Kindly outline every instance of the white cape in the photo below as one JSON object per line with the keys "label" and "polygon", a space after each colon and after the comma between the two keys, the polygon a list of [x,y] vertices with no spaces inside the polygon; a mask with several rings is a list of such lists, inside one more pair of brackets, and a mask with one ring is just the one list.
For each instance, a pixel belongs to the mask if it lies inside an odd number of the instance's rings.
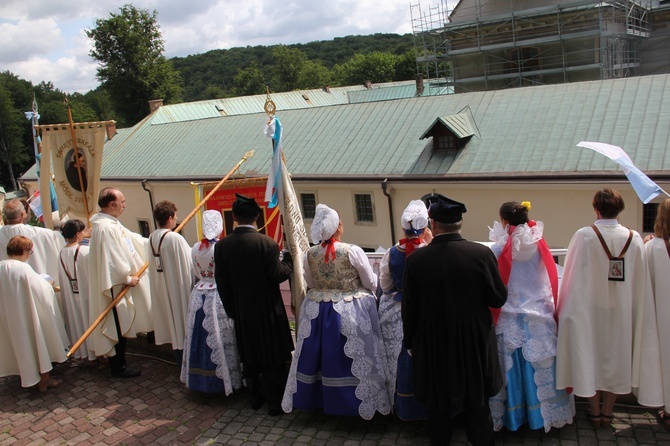
{"label": "white cape", "polygon": [[[122,292],[127,276],[136,274],[145,263],[146,245],[147,240],[125,228],[116,218],[103,213],[98,213],[90,219],[92,230],[89,257],[90,318],[93,322],[107,308],[115,296]],[[143,274],[138,284],[134,287],[130,287],[124,297],[116,306],[121,332],[124,337],[133,338],[140,332],[148,332],[154,330],[151,315],[151,299],[148,275]],[[115,355],[114,345],[119,342],[113,316],[110,312],[92,334],[93,340],[93,348],[97,356]]]}
{"label": "white cape", "polygon": [[[63,316],[71,345],[74,345],[91,325],[89,310],[89,279],[88,262],[89,246],[80,246],[75,267],[74,258],[77,246],[65,247],[61,250],[59,262],[59,277],[61,285],[61,300]],[[93,342],[90,337],[73,353],[73,357],[92,360],[97,359],[93,349]],[[65,272],[63,264],[67,267],[67,271],[73,279],[76,275],[79,293],[74,293],[68,277]]]}
{"label": "white cape", "polygon": [[670,321],[670,258],[663,240],[657,237],[646,243],[645,248],[647,261],[651,279],[651,283],[655,298],[655,306],[658,325],[659,337],[661,353],[661,358],[663,389],[663,394],[666,411],[670,411],[670,324],[667,322]]}
{"label": "white cape", "polygon": [[[146,255],[149,260],[149,266],[148,271],[151,284],[153,321],[156,345],[171,344],[173,350],[184,350],[185,325],[191,291],[194,282],[193,267],[191,256],[191,248],[183,237],[179,234],[166,229],[158,229],[150,235]],[[153,255],[152,249],[158,252],[160,239],[166,233],[160,246],[160,258],[163,272],[159,272],[157,268],[157,262]]]}
{"label": "white cape", "polygon": [[17,235],[21,235],[30,239],[33,243],[33,253],[26,262],[39,274],[47,274],[55,279],[58,286],[58,277],[59,265],[58,256],[60,251],[65,244],[65,241],[59,233],[49,229],[23,224],[0,226],[0,260],[4,260],[7,258],[6,251],[7,244],[11,238]]}
{"label": "white cape", "polygon": [[40,380],[40,373],[51,371],[53,362],[65,362],[68,342],[63,321],[57,306],[52,286],[38,275],[28,264],[17,260],[0,260],[0,376],[20,375],[22,387],[29,387],[37,384]]}
{"label": "white cape", "polygon": [[[625,282],[607,281],[609,263],[608,258],[595,233],[591,227],[585,227],[576,232],[569,245],[557,304],[558,322],[557,370],[557,389],[572,387],[576,396],[592,397],[598,389],[618,394],[627,394],[634,390],[640,404],[648,406],[662,406],[659,350],[657,328],[647,268],[643,253],[644,249],[641,237],[635,231],[630,246],[625,255]],[[598,226],[613,255],[619,255],[627,239],[628,229],[620,225],[603,224]]]}

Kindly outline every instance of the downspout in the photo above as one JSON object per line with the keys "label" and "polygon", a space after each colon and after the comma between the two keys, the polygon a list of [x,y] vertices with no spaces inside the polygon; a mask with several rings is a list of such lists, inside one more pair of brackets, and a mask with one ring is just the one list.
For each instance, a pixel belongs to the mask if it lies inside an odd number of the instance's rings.
{"label": "downspout", "polygon": [[147,179],[145,179],[141,181],[141,185],[144,190],[149,194],[149,197],[151,209],[151,213],[154,225],[154,230],[158,228],[156,222],[155,218],[153,216],[153,211],[154,207],[153,196],[152,191],[146,188]]}
{"label": "downspout", "polygon": [[381,183],[383,193],[387,198],[388,202],[389,216],[392,242],[392,246],[396,244],[395,233],[395,228],[393,214],[393,208],[392,199],[391,195],[387,191],[387,186],[388,178],[385,178]]}

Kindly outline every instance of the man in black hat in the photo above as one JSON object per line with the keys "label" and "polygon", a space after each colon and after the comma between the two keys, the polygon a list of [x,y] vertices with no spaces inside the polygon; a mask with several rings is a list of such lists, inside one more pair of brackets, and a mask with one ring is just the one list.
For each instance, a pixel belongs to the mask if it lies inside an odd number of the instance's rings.
{"label": "man in black hat", "polygon": [[489,307],[500,308],[507,300],[507,290],[499,275],[496,258],[489,247],[462,239],[460,232],[466,207],[461,203],[438,194],[423,198],[429,206],[429,217],[434,237],[428,246],[407,257],[403,289],[402,314],[405,346],[411,350],[413,358],[415,395],[428,409],[430,438],[433,445],[450,444],[452,418],[463,413],[467,437],[474,446],[494,445],[493,425],[488,402],[490,397],[498,393],[503,383],[498,356],[495,331]]}
{"label": "man in black hat", "polygon": [[292,270],[290,254],[284,252],[284,258],[280,262],[279,247],[273,239],[257,232],[256,221],[261,209],[254,199],[237,194],[232,209],[233,217],[237,225],[231,234],[217,242],[215,246],[215,280],[225,311],[234,320],[238,348],[252,408],[257,411],[267,400],[269,415],[282,415],[281,403],[287,378],[287,364],[291,359],[293,344],[287,316],[280,291],[279,285],[290,277]]}

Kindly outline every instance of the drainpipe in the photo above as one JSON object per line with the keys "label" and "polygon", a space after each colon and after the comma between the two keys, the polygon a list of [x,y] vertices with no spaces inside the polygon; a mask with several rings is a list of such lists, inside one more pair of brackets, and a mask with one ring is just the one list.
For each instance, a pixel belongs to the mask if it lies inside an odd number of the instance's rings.
{"label": "drainpipe", "polygon": [[153,196],[152,191],[146,188],[147,179],[141,181],[141,185],[144,190],[149,194],[149,197],[151,209],[151,213],[154,225],[154,230],[158,228],[156,222],[155,218],[153,216],[153,211],[154,207]]}
{"label": "drainpipe", "polygon": [[393,213],[393,208],[392,199],[391,195],[387,191],[387,187],[388,177],[381,182],[382,190],[388,201],[389,216],[392,242],[392,246],[396,244],[395,233],[395,229]]}

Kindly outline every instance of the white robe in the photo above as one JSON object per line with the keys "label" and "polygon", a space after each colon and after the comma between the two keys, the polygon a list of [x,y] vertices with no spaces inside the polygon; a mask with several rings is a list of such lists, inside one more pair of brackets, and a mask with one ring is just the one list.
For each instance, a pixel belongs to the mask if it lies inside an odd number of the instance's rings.
{"label": "white robe", "polygon": [[[121,291],[129,275],[134,275],[145,264],[146,244],[147,240],[125,228],[117,219],[107,214],[99,212],[90,219],[92,230],[88,265],[89,269],[90,318],[93,322]],[[124,337],[131,338],[136,337],[136,333],[153,331],[153,325],[151,315],[151,295],[148,275],[144,273],[135,287],[130,287],[124,297],[116,306],[121,332]],[[114,345],[119,342],[113,316],[110,312],[92,334],[93,340],[93,349],[97,356],[115,356]]]}
{"label": "white robe", "polygon": [[[624,257],[625,281],[608,281],[609,260],[594,230],[589,226],[576,231],[569,245],[557,303],[558,323],[557,368],[557,389],[572,387],[576,396],[593,397],[598,389],[618,394],[627,394],[635,390],[641,405],[655,406],[662,404],[660,374],[660,365],[656,322],[647,268],[643,253],[643,241],[637,232],[633,231],[633,239]],[[629,230],[613,220],[600,220],[596,223],[613,256],[619,255],[628,239]]]}
{"label": "white robe", "polygon": [[59,233],[49,229],[23,224],[13,224],[0,227],[0,260],[4,260],[7,258],[6,247],[10,239],[17,235],[22,235],[30,239],[33,243],[33,253],[26,262],[39,274],[47,274],[55,279],[58,286],[58,279],[59,263],[58,256],[62,248],[65,244],[65,241]]}
{"label": "white robe", "polygon": [[17,260],[7,259],[0,262],[0,376],[20,375],[22,387],[29,387],[37,384],[40,380],[40,373],[49,372],[52,368],[52,362],[65,362],[68,343],[63,320],[57,308],[52,286],[38,275],[28,264]]}
{"label": "white robe", "polygon": [[[59,262],[59,277],[61,285],[61,298],[62,310],[67,332],[71,346],[75,344],[90,326],[92,322],[89,312],[89,280],[88,261],[89,247],[82,244],[79,248],[75,266],[74,259],[77,246],[65,247],[61,250]],[[95,360],[96,356],[93,350],[93,342],[90,337],[71,355],[76,358]],[[80,293],[74,293],[68,277],[64,269],[63,264],[72,278],[76,278]]]}
{"label": "white robe", "polygon": [[[193,269],[193,263],[191,257],[191,248],[183,237],[179,234],[166,229],[158,229],[150,235],[146,254],[149,261],[149,266],[148,270],[151,284],[152,302],[152,312],[156,345],[171,344],[174,350],[184,350],[185,325],[191,291],[194,282]],[[158,272],[157,267],[158,263],[154,257],[151,245],[154,251],[159,252],[163,272]],[[161,244],[160,239],[166,233]]]}
{"label": "white robe", "polygon": [[664,402],[665,406],[665,411],[670,411],[670,322],[670,279],[670,258],[663,240],[656,237],[645,244],[646,256],[651,279],[651,283],[655,298],[656,317],[657,317],[660,344]]}

